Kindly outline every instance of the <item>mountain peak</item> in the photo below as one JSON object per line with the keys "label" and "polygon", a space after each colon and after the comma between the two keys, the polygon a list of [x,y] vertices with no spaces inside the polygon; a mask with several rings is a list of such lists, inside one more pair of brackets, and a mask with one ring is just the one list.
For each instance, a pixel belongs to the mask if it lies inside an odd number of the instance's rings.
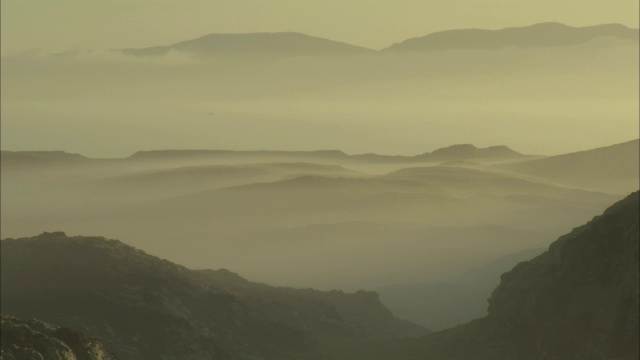
{"label": "mountain peak", "polygon": [[124,54],[135,56],[163,56],[172,51],[177,51],[201,57],[238,57],[256,55],[271,57],[325,56],[346,55],[354,55],[375,52],[366,48],[295,32],[259,32],[257,33],[214,33],[169,45],[144,48],[132,48],[119,50]]}
{"label": "mountain peak", "polygon": [[521,158],[525,156],[504,145],[493,146],[484,148],[479,148],[471,144],[456,144],[447,147],[439,148],[430,153],[425,153],[416,157],[425,160],[460,160],[486,158],[504,159],[511,158]]}

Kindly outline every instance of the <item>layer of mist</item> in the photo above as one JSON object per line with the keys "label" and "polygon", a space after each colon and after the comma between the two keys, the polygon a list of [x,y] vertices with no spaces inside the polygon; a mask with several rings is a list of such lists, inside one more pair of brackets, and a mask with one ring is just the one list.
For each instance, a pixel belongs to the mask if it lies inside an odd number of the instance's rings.
{"label": "layer of mist", "polygon": [[[380,51],[293,32],[217,34],[136,48],[76,49],[53,54],[38,50],[1,55],[2,97],[0,238],[28,259],[27,249],[43,258],[23,267],[20,261],[3,280],[3,309],[6,283],[28,291],[11,302],[27,319],[34,310],[53,326],[3,316],[3,328],[46,326],[43,336],[60,349],[67,349],[56,340],[58,326],[79,326],[71,334],[98,333],[125,353],[157,359],[165,345],[178,355],[185,347],[211,354],[280,359],[313,354],[314,342],[329,344],[328,353],[348,358],[351,351],[375,351],[376,347],[355,347],[372,340],[393,358],[393,348],[415,360],[415,349],[438,351],[433,342],[456,348],[457,334],[484,340],[481,330],[502,345],[503,335],[484,319],[425,339],[426,343],[395,341],[396,337],[449,328],[486,316],[491,319],[501,298],[526,299],[529,289],[517,290],[528,281],[538,281],[537,270],[518,263],[542,253],[553,241],[579,224],[601,224],[590,220],[639,187],[638,107],[639,85],[638,31],[615,23],[578,28],[555,23],[498,30],[465,29],[445,31],[403,41]],[[50,273],[51,284],[20,280],[25,273],[42,280],[49,265],[74,279],[73,265],[108,277],[119,274],[106,291],[88,294],[103,309],[83,313],[96,321],[87,325],[67,302],[80,305],[85,288],[74,289],[48,308],[49,294],[33,299],[29,292],[66,291],[65,280]],[[165,334],[145,340],[154,345],[143,351],[122,315],[133,308],[147,313],[143,329],[172,329],[184,341],[172,349]],[[67,258],[68,252],[42,250],[41,244],[89,250],[92,257],[119,263],[94,269],[84,258]],[[514,268],[530,272],[519,284],[499,278]],[[113,338],[112,329],[93,327],[114,318],[123,334]],[[113,305],[127,308],[117,317],[104,316]],[[532,262],[545,267],[553,256],[547,252]],[[618,240],[632,234],[602,226]],[[224,315],[209,304],[210,298],[221,302]],[[102,344],[79,341],[78,347],[100,348]],[[92,283],[91,273],[78,273],[85,285]],[[122,244],[91,235],[120,240],[151,255]],[[589,244],[582,255],[597,259]],[[134,282],[141,273],[149,276],[142,285]],[[585,240],[600,244],[598,232]],[[475,344],[459,348],[472,352]],[[61,303],[67,313],[54,310]],[[210,322],[201,323],[199,312]]]}
{"label": "layer of mist", "polygon": [[77,50],[54,55],[35,52],[2,56],[3,129],[2,148],[6,150],[63,150],[101,157],[123,156],[141,149],[191,148],[247,150],[310,150],[332,148],[352,153],[414,154],[455,143],[472,143],[483,146],[505,143],[531,154],[565,153],[630,140],[637,131],[638,106],[638,41],[602,35],[574,44],[550,47],[506,47],[492,50],[464,48],[444,51],[335,53],[315,44],[335,43],[314,38],[304,44],[314,49],[310,54],[279,57],[259,56],[261,48],[250,47],[254,55],[201,57],[177,49],[159,57],[135,57],[104,50]]}
{"label": "layer of mist", "polygon": [[[123,239],[154,254],[194,268],[229,268],[262,282],[278,285],[352,290],[377,288],[389,285],[429,281],[449,281],[471,269],[516,252],[544,246],[575,223],[585,222],[639,181],[637,173],[621,171],[618,189],[605,178],[597,184],[600,155],[584,160],[584,167],[593,170],[582,175],[595,186],[588,190],[506,169],[526,168],[530,162],[554,161],[555,156],[540,160],[505,147],[477,148],[471,145],[458,145],[414,156],[398,157],[348,155],[340,151],[294,152],[174,151],[140,152],[126,158],[98,159],[60,152],[2,152],[2,237],[11,237],[61,228],[74,235],[97,233]],[[624,144],[591,151],[595,154],[615,150],[620,165],[639,160],[635,147]],[[609,168],[601,170],[613,174]]]}

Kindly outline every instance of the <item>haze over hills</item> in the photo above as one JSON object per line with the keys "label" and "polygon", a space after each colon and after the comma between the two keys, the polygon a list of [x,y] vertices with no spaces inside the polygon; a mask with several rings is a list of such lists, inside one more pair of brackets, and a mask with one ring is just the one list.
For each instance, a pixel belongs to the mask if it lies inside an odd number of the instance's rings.
{"label": "haze over hills", "polygon": [[[381,50],[383,52],[402,52],[483,49],[492,50],[510,46],[517,47],[546,47],[575,45],[598,39],[616,40],[637,43],[639,38],[638,29],[632,29],[620,24],[605,24],[583,27],[573,27],[559,23],[549,22],[534,24],[529,26],[506,28],[498,30],[471,29],[449,30],[429,34],[423,37],[408,39]],[[324,39],[294,32],[274,33],[210,34],[191,40],[182,41],[171,45],[142,48],[119,49],[123,54],[135,56],[163,56],[172,51],[182,52],[201,57],[249,57],[258,55],[267,59],[271,57],[281,58],[303,56],[338,56],[375,53],[373,50],[336,41]]]}
{"label": "haze over hills", "polygon": [[[524,153],[537,154],[563,153],[622,141],[637,129],[638,42],[599,38],[593,41],[558,47],[510,47],[492,51],[477,49],[399,53],[364,52],[353,56],[300,56],[284,55],[276,61],[264,61],[269,56],[247,55],[242,62],[236,57],[212,57],[205,59],[176,50],[164,56],[137,57],[99,50],[72,52],[63,56],[29,53],[3,56],[1,65],[3,74],[3,150],[62,149],[95,157],[121,157],[141,149],[195,148],[308,150],[327,148],[339,149],[352,154],[372,152],[405,155],[465,142],[486,146],[505,142]],[[322,49],[312,38],[302,37],[303,42]],[[531,138],[546,139],[544,145]],[[259,136],[269,132],[278,136]]]}
{"label": "haze over hills", "polygon": [[[352,294],[278,288],[250,282],[227,270],[195,271],[149,255],[116,241],[97,237],[68,237],[63,233],[45,233],[32,238],[2,240],[2,312],[14,315],[38,318],[79,329],[99,340],[120,359],[154,359],[160,356],[169,359],[231,358],[364,360],[387,359],[412,360],[426,358],[437,360],[498,359],[632,359],[640,355],[637,341],[639,328],[638,263],[640,193],[636,192],[613,205],[600,216],[556,240],[544,254],[520,263],[501,277],[501,282],[490,297],[488,315],[464,325],[419,337],[427,330],[395,318],[379,303],[377,294],[363,291]],[[3,326],[3,342],[8,334]]]}
{"label": "haze over hills", "polygon": [[444,161],[449,160],[465,160],[482,159],[505,160],[509,159],[513,160],[528,157],[504,145],[494,146],[483,148],[478,148],[471,144],[458,144],[443,148],[437,149],[430,153],[420,155],[416,156],[421,159],[436,160],[440,160]]}
{"label": "haze over hills", "polygon": [[[530,158],[503,147],[478,148],[466,145],[437,150],[433,159],[426,155],[399,157],[368,155],[348,155],[341,151],[303,152],[167,151],[141,152],[125,159],[88,159],[70,155],[66,164],[20,166],[21,153],[2,153],[15,160],[2,162],[2,237],[13,237],[58,227],[77,234],[98,231],[111,237],[126,239],[134,245],[191,267],[221,266],[234,269],[257,280],[279,285],[355,290],[363,286],[374,288],[401,283],[415,283],[423,280],[448,281],[469,269],[521,250],[543,246],[569,226],[586,220],[620,196],[558,186],[551,182],[492,168],[492,162]],[[442,160],[472,158],[476,166],[456,165],[455,160]],[[271,263],[281,264],[277,268],[263,269]],[[331,270],[326,269],[327,260],[331,262]],[[368,261],[354,261],[363,257]]]}
{"label": "haze over hills", "polygon": [[533,176],[569,186],[622,194],[638,189],[639,183],[638,178],[640,162],[640,139],[601,148],[537,159],[523,161],[501,165],[502,168],[516,172]]}
{"label": "haze over hills", "polygon": [[345,348],[344,353],[334,359],[431,359],[435,360],[502,359],[544,360],[551,359],[636,359],[640,354],[638,339],[640,325],[638,288],[639,280],[638,266],[640,193],[635,192],[607,209],[603,214],[556,240],[544,254],[519,264],[510,271],[502,275],[500,284],[493,292],[489,300],[488,315],[460,326],[427,335],[421,339],[381,343],[371,343],[361,348]]}
{"label": "haze over hills", "polygon": [[[383,289],[383,302],[404,318],[438,330],[486,314],[485,301],[498,279],[495,271],[474,278],[489,264],[506,257],[499,271],[506,271],[526,249],[543,247],[574,224],[586,221],[620,196],[568,187],[552,178],[527,174],[516,166],[576,156],[572,153],[555,157],[527,156],[503,146],[478,147],[463,143],[412,156],[393,156],[373,154],[351,155],[339,150],[317,151],[250,151],[194,150],[141,151],[124,158],[99,159],[61,152],[2,152],[2,237],[13,237],[60,227],[76,234],[98,231],[114,238],[122,238],[147,251],[195,268],[222,267],[233,269],[259,281],[281,286],[312,287],[327,290]],[[575,178],[591,181],[616,173],[628,184],[638,183],[638,174],[628,169],[637,155],[637,141],[585,152]],[[626,187],[613,187],[619,193]]]}
{"label": "haze over hills", "polygon": [[271,150],[257,151],[209,150],[156,150],[138,151],[125,158],[95,159],[62,151],[2,151],[3,166],[8,168],[15,167],[26,167],[30,165],[40,166],[50,162],[86,165],[83,161],[91,160],[95,163],[133,162],[137,163],[148,162],[166,163],[177,162],[205,162],[230,160],[236,162],[246,160],[255,161],[255,160],[275,162],[279,161],[284,162],[298,161],[311,163],[315,162],[330,163],[397,163],[402,164],[462,160],[479,160],[487,162],[497,162],[514,161],[529,158],[536,156],[522,154],[503,145],[479,148],[471,144],[457,144],[412,156],[370,154],[355,154],[351,155],[339,150],[295,151],[275,151]]}
{"label": "haze over hills", "polygon": [[34,0],[2,2],[0,73],[0,286],[1,358],[72,360],[463,360],[640,360],[638,300],[639,123],[640,35],[637,0],[596,1],[540,0],[535,2],[458,0],[363,1],[359,0],[182,1]]}
{"label": "haze over hills", "polygon": [[[520,262],[528,260],[541,254],[545,251],[544,247],[520,251],[494,260],[487,264],[472,269],[454,278],[440,281],[406,284],[389,285],[378,289],[382,302],[390,308],[396,316],[427,326],[433,331],[437,331],[456,326],[487,315],[487,301],[493,290],[500,284],[500,276],[511,269]],[[524,236],[514,234],[511,236]]]}
{"label": "haze over hills", "polygon": [[583,27],[572,27],[561,23],[550,22],[521,27],[514,27],[497,30],[469,29],[451,30],[433,33],[422,37],[409,39],[391,46],[382,51],[389,52],[431,51],[477,49],[495,50],[506,47],[547,47],[575,45],[601,38],[612,40],[626,41],[632,44],[637,44],[639,39],[639,30],[627,27],[620,24],[606,24]]}

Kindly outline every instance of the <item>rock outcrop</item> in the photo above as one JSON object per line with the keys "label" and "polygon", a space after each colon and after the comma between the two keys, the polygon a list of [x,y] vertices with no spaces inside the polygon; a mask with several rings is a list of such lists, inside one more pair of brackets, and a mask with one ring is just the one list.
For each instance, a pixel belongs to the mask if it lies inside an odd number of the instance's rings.
{"label": "rock outcrop", "polygon": [[1,326],[0,359],[7,360],[34,360],[38,359],[47,360],[117,360],[104,347],[100,342],[89,338],[84,334],[65,327],[59,327],[33,319],[23,320],[12,316],[0,315],[0,322]]}

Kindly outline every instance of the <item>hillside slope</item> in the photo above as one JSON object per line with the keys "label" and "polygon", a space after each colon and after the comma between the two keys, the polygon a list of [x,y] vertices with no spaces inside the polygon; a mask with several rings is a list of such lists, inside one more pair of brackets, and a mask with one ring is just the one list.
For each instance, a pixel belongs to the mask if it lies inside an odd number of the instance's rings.
{"label": "hillside slope", "polygon": [[554,156],[541,159],[530,160],[502,165],[503,168],[519,173],[546,179],[557,183],[574,187],[580,187],[592,190],[623,194],[638,190],[640,178],[640,140],[636,139],[624,143],[578,152]]}
{"label": "hillside slope", "polygon": [[2,240],[2,309],[5,313],[22,317],[36,318],[76,329],[98,339],[121,360],[132,359],[314,359],[317,353],[341,343],[419,335],[427,332],[424,328],[396,319],[380,302],[376,293],[362,291],[352,294],[276,288],[249,282],[228,271],[195,271],[149,255],[117,241],[96,237],[68,237],[63,233],[47,233],[31,238]]}
{"label": "hillside slope", "polygon": [[489,300],[489,314],[485,317],[457,327],[428,335],[418,340],[372,343],[364,349],[344,348],[344,355],[335,355],[338,359],[472,360],[543,360],[560,359],[564,360],[637,359],[640,354],[638,339],[639,333],[639,221],[640,193],[635,192],[586,224],[561,237],[550,246],[548,251],[531,260],[520,263],[512,270],[502,275],[501,282]]}

